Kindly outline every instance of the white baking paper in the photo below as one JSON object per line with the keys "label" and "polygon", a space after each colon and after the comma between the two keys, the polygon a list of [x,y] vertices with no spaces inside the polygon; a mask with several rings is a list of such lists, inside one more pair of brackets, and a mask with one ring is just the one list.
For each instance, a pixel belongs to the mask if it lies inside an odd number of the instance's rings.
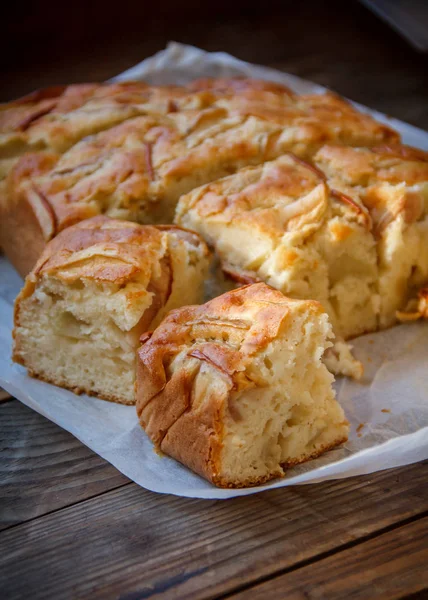
{"label": "white baking paper", "polygon": [[[10,362],[13,301],[23,282],[4,257],[0,261],[0,385],[25,404],[64,428],[138,484],[153,491],[191,497],[222,499],[290,485],[313,483],[328,479],[349,477],[407,464],[428,458],[428,323],[414,323],[395,327],[385,332],[364,336],[354,341],[355,353],[365,366],[364,381],[357,382],[344,378],[336,382],[337,395],[351,424],[350,440],[343,447],[329,452],[320,458],[290,470],[285,478],[259,487],[237,490],[218,489],[169,458],[158,456],[137,421],[134,407],[122,406],[76,394],[27,377],[25,369]],[[243,62],[225,53],[208,53],[192,47],[172,43],[166,49],[119,76],[117,80],[144,79],[152,83],[182,83],[201,76],[247,76],[267,79],[285,84],[298,92],[322,92],[324,88],[291,75]],[[428,134],[416,128],[373,111],[360,107],[399,130],[406,143],[428,149]]]}

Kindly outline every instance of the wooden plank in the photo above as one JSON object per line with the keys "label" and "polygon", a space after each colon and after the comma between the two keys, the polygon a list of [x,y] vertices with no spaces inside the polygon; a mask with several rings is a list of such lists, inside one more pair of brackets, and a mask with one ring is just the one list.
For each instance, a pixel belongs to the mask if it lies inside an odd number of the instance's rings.
{"label": "wooden plank", "polygon": [[15,400],[0,404],[0,529],[31,519],[128,483],[129,480],[70,434],[42,416]]}
{"label": "wooden plank", "polygon": [[[402,598],[426,590],[425,599],[428,595],[428,516],[409,524],[405,525],[312,564],[275,578],[251,588],[251,600],[270,600],[281,598],[292,600],[323,598],[330,600],[340,599],[364,600],[371,598],[390,600]],[[234,600],[242,600],[248,597],[248,590],[230,597]]]}
{"label": "wooden plank", "polygon": [[0,533],[0,544],[8,551],[0,553],[0,572],[5,573],[0,588],[9,600],[30,595],[32,599],[83,597],[129,600],[157,597],[168,598],[209,598],[238,589],[244,584],[255,582],[305,561],[422,514],[428,510],[428,462],[369,476],[275,490],[256,495],[225,501],[194,500],[153,494],[133,484]]}

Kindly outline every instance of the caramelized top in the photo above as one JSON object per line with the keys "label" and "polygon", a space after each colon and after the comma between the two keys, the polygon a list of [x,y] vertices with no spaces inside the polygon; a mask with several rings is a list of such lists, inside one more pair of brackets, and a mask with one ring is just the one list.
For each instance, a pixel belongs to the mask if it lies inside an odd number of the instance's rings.
{"label": "caramelized top", "polygon": [[316,155],[314,160],[335,182],[336,186],[354,190],[353,194],[359,196],[370,213],[377,233],[381,233],[392,222],[401,215],[407,224],[414,223],[428,214],[428,153],[418,149],[400,145],[392,145],[370,148],[345,148],[337,146],[325,146]]}
{"label": "caramelized top", "polygon": [[263,283],[255,283],[226,293],[200,306],[185,307],[171,311],[151,336],[145,335],[141,338],[142,345],[139,351],[139,360],[151,374],[151,381],[146,381],[139,393],[139,404],[143,405],[164,387],[169,376],[165,369],[176,355],[185,352],[186,356],[207,363],[212,366],[220,377],[226,379],[234,389],[241,389],[253,384],[245,370],[252,356],[265,349],[268,344],[279,336],[281,329],[287,327],[294,315],[305,311],[315,315],[321,315],[324,311],[318,302],[310,300],[293,300],[286,297],[280,292]]}
{"label": "caramelized top", "polygon": [[200,249],[203,254],[208,255],[208,251],[202,239],[195,233],[172,226],[165,227],[143,226],[125,221],[98,216],[66,229],[48,244],[29,277],[34,280],[45,275],[54,276],[68,282],[83,278],[112,283],[122,286],[140,274],[152,269],[154,264],[158,263],[168,250],[167,237],[173,235]]}

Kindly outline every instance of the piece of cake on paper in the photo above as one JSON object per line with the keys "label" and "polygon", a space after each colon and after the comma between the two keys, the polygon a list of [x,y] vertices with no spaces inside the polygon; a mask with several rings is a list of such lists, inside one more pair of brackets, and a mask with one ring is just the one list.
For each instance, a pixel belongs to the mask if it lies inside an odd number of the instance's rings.
{"label": "piece of cake on paper", "polygon": [[[379,269],[378,293],[380,302],[379,311],[379,327],[384,328],[393,325],[402,311],[406,310],[407,303],[417,297],[419,289],[428,285],[428,153],[418,149],[399,145],[373,148],[373,149],[326,146],[319,151],[315,158],[316,162],[329,177],[338,190],[345,189],[355,196],[359,197],[369,213],[373,224],[372,230],[375,238]],[[424,312],[423,306],[419,312],[422,316]]]}
{"label": "piece of cake on paper", "polygon": [[242,287],[222,295],[201,306],[190,306],[172,311],[151,335],[143,336],[141,348],[138,353],[137,396],[137,411],[141,424],[158,449],[176,459],[220,487],[241,487],[260,484],[273,478],[283,476],[286,468],[315,457],[347,440],[349,426],[332,390],[333,377],[321,361],[324,350],[330,346],[331,328],[327,315],[318,302],[292,300],[263,283]]}
{"label": "piece of cake on paper", "polygon": [[313,299],[321,302],[329,314],[336,336],[346,339],[376,329],[379,301],[376,294],[378,273],[375,240],[372,234],[370,217],[365,207],[345,194],[336,191],[322,172],[293,155],[286,155],[276,160],[254,168],[245,168],[233,175],[197,189],[182,197],[177,207],[176,222],[200,233],[219,255],[225,271],[238,280],[262,280],[291,297]]}
{"label": "piece of cake on paper", "polygon": [[95,217],[67,229],[49,243],[16,299],[13,360],[26,367],[31,375],[79,393],[84,392],[101,398],[126,404],[134,403],[135,364],[139,338],[142,332],[155,327],[169,309],[203,300],[203,285],[209,265],[209,251],[198,235],[174,226],[144,226],[103,217]]}

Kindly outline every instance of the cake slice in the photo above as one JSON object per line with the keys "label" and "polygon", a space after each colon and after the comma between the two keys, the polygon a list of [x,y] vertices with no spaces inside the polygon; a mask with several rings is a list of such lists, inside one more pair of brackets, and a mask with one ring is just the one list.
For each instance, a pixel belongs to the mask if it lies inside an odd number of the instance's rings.
{"label": "cake slice", "polygon": [[376,249],[379,268],[378,292],[379,300],[379,328],[392,326],[401,312],[406,310],[407,303],[417,296],[418,290],[428,284],[428,153],[418,149],[400,145],[372,148],[344,148],[336,146],[326,146],[319,151],[315,158],[317,165],[321,167],[338,190],[345,189],[354,197],[360,198],[370,215],[373,225],[373,234],[376,240]]}
{"label": "cake slice", "polygon": [[54,86],[36,91],[12,102],[0,104],[0,181],[4,178],[17,159],[26,151],[36,151],[44,148],[43,144],[33,143],[28,139],[28,130],[33,124],[54,111],[60,114],[79,106],[92,94],[95,86],[90,84],[66,86]]}
{"label": "cake slice", "polygon": [[313,299],[321,302],[330,317],[336,336],[346,339],[376,329],[379,303],[376,293],[378,274],[375,239],[371,230],[371,220],[367,210],[359,200],[335,189],[323,172],[293,155],[285,155],[274,161],[255,167],[242,169],[235,174],[194,190],[181,198],[176,211],[176,223],[200,233],[219,255],[225,271],[239,281],[262,280],[291,297]]}
{"label": "cake slice", "polygon": [[292,300],[266,285],[261,283],[242,287],[222,295],[201,306],[190,306],[172,311],[153,333],[142,337],[142,345],[138,353],[137,398],[137,411],[141,424],[158,449],[176,459],[220,487],[242,487],[259,484],[284,475],[287,468],[315,457],[347,440],[349,426],[332,390],[333,377],[321,361],[324,350],[330,346],[331,328],[327,315],[318,302]]}
{"label": "cake slice", "polygon": [[102,217],[95,217],[67,229],[48,244],[16,300],[13,359],[26,367],[30,375],[72,390],[98,396],[104,399],[127,404],[135,403],[134,391],[136,352],[141,333],[155,327],[169,310],[188,303],[202,301],[204,280],[207,274],[209,260],[207,247],[198,235],[173,226],[144,226]]}

